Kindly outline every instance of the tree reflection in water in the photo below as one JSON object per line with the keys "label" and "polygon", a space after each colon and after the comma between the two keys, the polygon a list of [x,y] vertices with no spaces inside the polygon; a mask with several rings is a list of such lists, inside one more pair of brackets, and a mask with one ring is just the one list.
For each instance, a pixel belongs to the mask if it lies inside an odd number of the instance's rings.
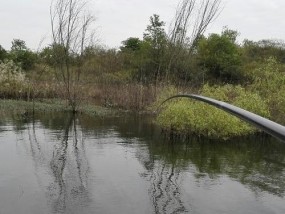
{"label": "tree reflection in water", "polygon": [[157,163],[157,165],[151,173],[150,178],[151,185],[150,190],[150,194],[152,198],[155,213],[186,213],[187,211],[180,197],[179,181],[180,177],[180,173],[175,171],[174,166],[168,166],[164,163]]}
{"label": "tree reflection in water", "polygon": [[[159,140],[155,143],[150,143],[148,149],[148,154],[138,156],[151,176],[152,188],[154,200],[154,204],[160,204],[167,203],[171,200],[174,201],[174,196],[179,199],[179,187],[182,187],[176,182],[181,180],[182,175],[191,170],[198,183],[211,180],[217,180],[222,176],[226,176],[241,183],[249,188],[257,195],[264,192],[281,197],[285,197],[285,146],[271,138],[253,137],[249,138],[237,139],[232,142],[216,142],[204,139],[192,138],[186,142],[166,140]],[[176,200],[177,204],[176,209],[186,211],[180,200]],[[164,213],[160,205],[155,205],[155,207],[160,207],[159,213]],[[210,179],[204,179],[206,175]],[[161,202],[158,200],[165,197]],[[173,211],[168,213],[177,213]],[[165,191],[170,190],[170,193]],[[164,207],[169,205],[165,204]]]}
{"label": "tree reflection in water", "polygon": [[[285,197],[285,146],[281,143],[272,138],[264,136],[255,136],[244,138],[234,139],[230,141],[217,141],[195,137],[185,140],[164,138],[156,127],[151,125],[148,121],[139,117],[132,117],[134,118],[115,121],[110,121],[110,124],[117,124],[116,131],[120,132],[120,137],[126,139],[134,139],[137,144],[137,151],[136,156],[146,170],[142,174],[150,183],[149,192],[154,207],[155,213],[180,213],[191,212],[193,205],[188,195],[195,194],[190,191],[186,197],[183,187],[192,185],[205,186],[218,183],[221,178],[225,177],[232,182],[238,182],[255,193],[256,196],[266,193],[282,198]],[[183,179],[187,176],[188,180]]]}
{"label": "tree reflection in water", "polygon": [[[151,144],[149,144],[148,150],[139,150],[137,153],[137,157],[144,166],[147,172],[140,174],[147,179],[150,184],[149,189],[149,193],[155,213],[160,214],[171,214],[188,213],[190,208],[185,206],[185,204],[181,197],[181,184],[183,181],[183,171],[179,163],[179,159],[172,158],[176,155],[175,154],[174,150],[170,149],[168,144],[163,145],[159,142]],[[152,149],[158,146],[160,147],[159,154]],[[163,151],[166,147],[169,153],[164,153]],[[171,157],[169,161],[165,160],[166,157]]]}
{"label": "tree reflection in water", "polygon": [[[77,121],[74,115],[71,114],[66,117],[63,125],[61,131],[57,130],[59,141],[52,146],[52,152],[43,151],[45,149],[45,145],[38,142],[35,125],[35,120],[32,121],[32,125],[28,125],[28,130],[31,152],[36,167],[39,168],[39,163],[42,163],[41,167],[45,163],[49,162],[49,166],[52,173],[48,173],[54,176],[53,180],[46,189],[46,193],[53,213],[76,213],[76,207],[82,207],[87,206],[90,201],[88,190],[88,173],[89,167],[85,151],[84,140],[82,136],[83,134],[80,127],[76,123]],[[52,154],[52,157],[48,157],[47,154]],[[40,183],[42,183],[39,178],[38,179]],[[47,141],[42,143],[48,143]]]}
{"label": "tree reflection in water", "polygon": [[[38,181],[46,194],[48,201],[53,213],[82,213],[93,210],[96,197],[101,197],[99,193],[94,191],[94,187],[102,184],[94,182],[87,185],[94,170],[89,170],[89,166],[85,151],[87,145],[92,156],[98,152],[94,138],[106,138],[110,130],[116,134],[116,138],[112,139],[108,143],[100,145],[101,151],[108,153],[110,149],[126,146],[126,151],[135,152],[134,159],[127,160],[137,162],[143,169],[141,175],[147,182],[150,201],[149,205],[155,213],[180,213],[195,212],[196,201],[204,205],[204,200],[195,195],[195,190],[207,194],[209,185],[214,186],[225,178],[229,187],[238,183],[242,190],[237,189],[237,202],[243,193],[252,200],[253,206],[260,205],[259,198],[283,200],[285,196],[285,146],[275,141],[271,138],[254,137],[250,138],[236,139],[229,142],[219,141],[212,141],[198,138],[194,138],[184,141],[163,138],[160,132],[144,118],[140,121],[132,117],[96,119],[82,115],[74,116],[60,113],[52,115],[48,114],[41,114],[36,116],[37,120],[33,119],[26,119],[14,125],[20,134],[21,140],[27,138],[23,135],[27,129],[30,144],[21,144],[31,153],[36,171]],[[214,193],[221,196],[234,195],[230,190],[221,189],[221,193]],[[118,145],[114,140],[121,139],[127,143]],[[131,191],[126,190],[127,197],[133,197]],[[118,159],[110,157],[110,163]],[[108,206],[109,201],[104,201],[104,206]],[[84,144],[83,133],[86,138],[86,145]],[[216,205],[211,201],[210,207]],[[113,194],[112,190],[105,194]],[[83,209],[85,205],[91,209]],[[95,206],[100,205],[100,199]],[[265,206],[263,211],[268,211]],[[121,169],[123,175],[125,169]],[[211,195],[207,199],[212,200]],[[112,179],[116,183],[116,179]],[[120,200],[120,192],[118,196]]]}

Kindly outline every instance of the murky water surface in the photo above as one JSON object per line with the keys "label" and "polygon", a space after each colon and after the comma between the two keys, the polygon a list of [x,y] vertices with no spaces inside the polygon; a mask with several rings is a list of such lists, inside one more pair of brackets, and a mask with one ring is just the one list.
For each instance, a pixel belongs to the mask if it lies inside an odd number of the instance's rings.
{"label": "murky water surface", "polygon": [[278,142],[271,138],[255,138],[239,140],[228,142],[218,142],[190,139],[184,142],[178,140],[174,141],[166,139],[155,126],[150,124],[149,120],[142,116],[124,116],[106,119],[94,118],[82,115],[76,116],[60,113],[47,113],[31,115],[8,115],[0,119],[0,214],[46,214],[50,213],[83,214],[131,214],[170,213],[221,214],[225,213],[238,214],[285,213],[285,144]]}

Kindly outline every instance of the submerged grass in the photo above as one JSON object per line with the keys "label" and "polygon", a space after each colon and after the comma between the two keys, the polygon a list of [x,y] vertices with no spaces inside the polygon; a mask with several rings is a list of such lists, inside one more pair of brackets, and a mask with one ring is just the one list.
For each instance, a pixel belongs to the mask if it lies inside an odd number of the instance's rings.
{"label": "submerged grass", "polygon": [[[70,112],[72,111],[71,107],[66,104],[66,102],[58,99],[45,99],[39,101],[31,102],[20,100],[0,100],[0,114],[6,114],[7,112],[12,113],[23,114],[27,112],[31,112],[35,111],[38,112],[42,112],[61,111]],[[88,104],[84,104],[86,105],[82,105],[78,110],[78,113],[82,113],[87,114],[93,116],[104,116],[117,114],[117,112],[113,110],[112,111],[106,108]]]}
{"label": "submerged grass", "polygon": [[68,110],[65,106],[64,104],[59,101],[55,100],[50,100],[40,101],[30,102],[22,100],[10,100],[4,99],[6,100],[0,100],[0,109],[2,113],[5,112],[9,111],[10,112],[17,112],[34,111],[32,110],[39,111],[61,111]]}

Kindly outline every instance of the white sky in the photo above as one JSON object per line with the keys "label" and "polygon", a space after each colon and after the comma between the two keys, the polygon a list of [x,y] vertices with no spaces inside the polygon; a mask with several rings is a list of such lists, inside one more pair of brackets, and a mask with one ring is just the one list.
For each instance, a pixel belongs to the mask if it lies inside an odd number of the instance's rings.
{"label": "white sky", "polygon": [[[119,47],[122,41],[130,37],[137,37],[142,38],[143,33],[149,22],[149,17],[154,14],[160,15],[161,19],[166,22],[166,27],[169,25],[174,15],[177,4],[181,0],[89,0],[91,9],[96,17],[97,35],[101,43],[114,48]],[[223,0],[223,9],[220,15],[208,29],[207,33],[221,33],[223,25],[231,29],[240,31],[240,42],[245,38],[256,41],[262,39],[285,39],[285,0]],[[39,46],[40,41],[44,39],[43,45],[50,43],[50,21],[49,12],[50,0],[0,0],[0,44],[6,49],[10,49],[11,45],[11,41],[15,38],[24,40],[29,48],[36,50]]]}

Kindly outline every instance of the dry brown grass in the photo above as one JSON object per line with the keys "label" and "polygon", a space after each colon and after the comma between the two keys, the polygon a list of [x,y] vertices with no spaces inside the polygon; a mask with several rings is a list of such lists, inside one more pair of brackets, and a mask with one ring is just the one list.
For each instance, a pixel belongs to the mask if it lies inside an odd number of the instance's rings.
{"label": "dry brown grass", "polygon": [[141,84],[130,83],[126,84],[120,83],[115,84],[99,84],[91,86],[88,90],[89,98],[98,104],[107,107],[122,108],[120,109],[133,110],[138,111],[145,110],[148,105],[155,101],[157,92],[157,88],[152,85],[145,86]]}

